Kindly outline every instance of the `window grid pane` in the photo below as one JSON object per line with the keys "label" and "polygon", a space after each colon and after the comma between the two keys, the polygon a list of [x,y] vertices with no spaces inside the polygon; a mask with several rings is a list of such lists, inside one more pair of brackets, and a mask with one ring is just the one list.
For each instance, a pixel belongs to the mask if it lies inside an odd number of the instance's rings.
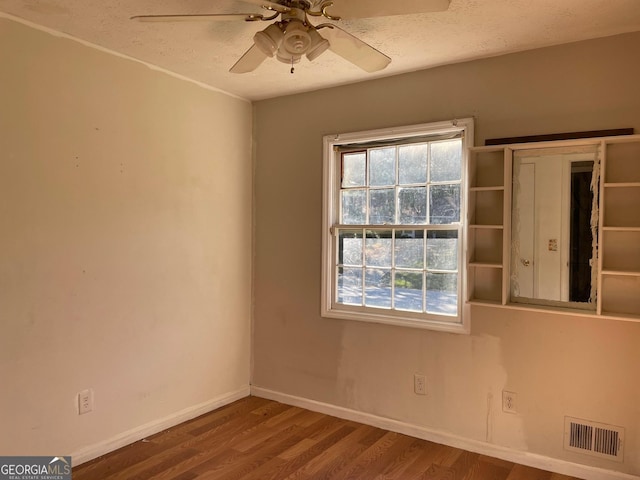
{"label": "window grid pane", "polygon": [[461,223],[461,191],[462,139],[454,139],[420,144],[372,148],[359,152],[343,153],[340,203],[340,218],[342,224],[364,224],[385,225],[393,224],[440,225]]}
{"label": "window grid pane", "polygon": [[357,187],[362,187],[366,186],[366,152],[358,152],[356,153],[351,153],[343,155],[342,174],[342,188]]}
{"label": "window grid pane", "polygon": [[342,304],[452,316],[458,315],[458,263],[460,230],[423,227],[412,230],[376,228],[364,229],[337,228],[335,233],[338,240],[337,270],[337,302]]}

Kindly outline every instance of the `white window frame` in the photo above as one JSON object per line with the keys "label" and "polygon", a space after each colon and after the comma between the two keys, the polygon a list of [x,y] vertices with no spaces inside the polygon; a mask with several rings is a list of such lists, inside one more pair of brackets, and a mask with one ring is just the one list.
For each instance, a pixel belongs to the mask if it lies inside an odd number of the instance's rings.
{"label": "white window frame", "polygon": [[[472,117],[450,121],[438,122],[402,127],[341,134],[326,135],[323,139],[323,205],[321,315],[328,318],[335,318],[396,325],[457,333],[469,333],[470,327],[466,287],[466,269],[467,179],[468,149],[473,146],[474,132],[474,125]],[[460,211],[458,263],[458,317],[453,317],[427,313],[417,313],[398,310],[341,304],[336,301],[337,291],[336,259],[338,247],[338,240],[333,228],[339,224],[341,173],[341,155],[339,146],[406,139],[409,144],[415,138],[445,135],[459,132],[462,137],[462,156],[460,194]]]}

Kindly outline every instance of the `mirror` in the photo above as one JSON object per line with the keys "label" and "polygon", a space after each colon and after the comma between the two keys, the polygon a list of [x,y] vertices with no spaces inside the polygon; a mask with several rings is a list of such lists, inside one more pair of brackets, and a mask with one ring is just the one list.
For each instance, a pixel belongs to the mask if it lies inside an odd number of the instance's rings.
{"label": "mirror", "polygon": [[511,269],[511,302],[561,306],[585,309],[595,309],[596,290],[599,164],[597,145],[596,146],[559,147],[518,150],[514,152],[513,169]]}

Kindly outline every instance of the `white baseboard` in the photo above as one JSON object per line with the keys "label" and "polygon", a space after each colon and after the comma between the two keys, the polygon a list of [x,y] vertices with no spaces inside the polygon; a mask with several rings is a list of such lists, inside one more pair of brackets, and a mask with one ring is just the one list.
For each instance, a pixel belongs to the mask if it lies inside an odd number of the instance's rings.
{"label": "white baseboard", "polygon": [[182,410],[168,416],[124,432],[102,442],[84,447],[76,451],[71,453],[73,465],[74,467],[98,457],[157,433],[194,418],[250,395],[250,387],[248,386],[239,390],[222,395],[208,401]]}
{"label": "white baseboard", "polygon": [[279,392],[256,386],[251,386],[251,395],[272,400],[341,418],[373,426],[387,430],[477,453],[528,466],[571,476],[592,480],[639,480],[640,477],[623,473],[579,464],[500,446],[458,436],[445,432],[436,430],[346,408],[309,399]]}

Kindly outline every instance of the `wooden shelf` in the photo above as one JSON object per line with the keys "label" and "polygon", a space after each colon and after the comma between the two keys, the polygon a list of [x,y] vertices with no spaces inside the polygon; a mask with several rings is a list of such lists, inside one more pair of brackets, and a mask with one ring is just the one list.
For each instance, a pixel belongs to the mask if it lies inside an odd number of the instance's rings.
{"label": "wooden shelf", "polygon": [[476,299],[472,299],[467,302],[467,303],[471,305],[475,305],[488,306],[496,307],[496,306],[500,307],[504,306],[501,303],[501,302],[489,300]]}
{"label": "wooden shelf", "polygon": [[470,262],[468,265],[470,266],[468,267],[481,268],[493,268],[502,269],[504,266],[500,263],[475,262]]}
{"label": "wooden shelf", "polygon": [[640,187],[640,182],[614,182],[612,183],[605,183],[604,186],[606,188],[636,188]]}
{"label": "wooden shelf", "polygon": [[610,225],[612,224],[601,227],[601,232],[625,232],[627,233],[640,232],[640,225],[637,226],[633,225]]}
{"label": "wooden shelf", "polygon": [[610,276],[623,276],[640,277],[640,271],[634,271],[628,270],[630,271],[618,270],[604,270],[600,273],[603,275]]}
{"label": "wooden shelf", "polygon": [[631,227],[611,226],[603,226],[601,231],[608,232],[606,231],[617,232],[640,232],[640,227]]}
{"label": "wooden shelf", "polygon": [[485,225],[477,224],[476,224],[469,225],[469,228],[474,229],[493,229],[500,230],[504,229],[504,225]]}
{"label": "wooden shelf", "polygon": [[504,191],[505,187],[503,186],[486,186],[482,187],[470,187],[469,190],[471,192],[493,191]]}

